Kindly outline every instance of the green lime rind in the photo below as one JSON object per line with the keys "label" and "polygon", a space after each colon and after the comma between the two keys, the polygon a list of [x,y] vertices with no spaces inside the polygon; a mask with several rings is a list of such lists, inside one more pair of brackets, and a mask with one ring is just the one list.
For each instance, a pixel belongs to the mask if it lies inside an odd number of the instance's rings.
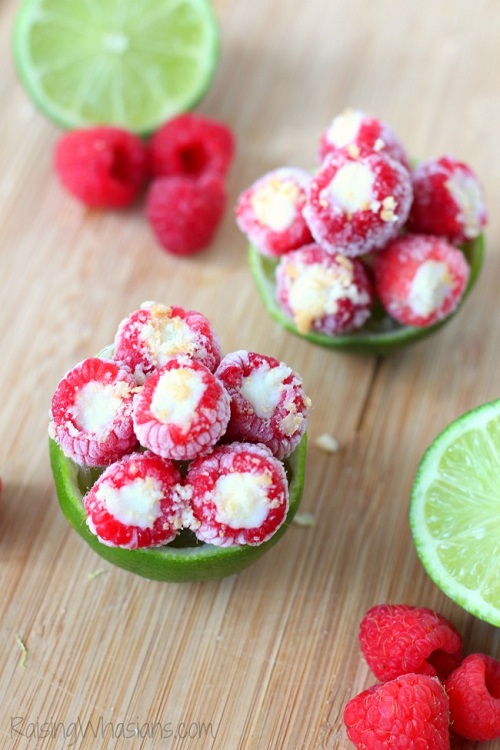
{"label": "green lime rind", "polygon": [[480,406],[464,414],[450,424],[438,435],[425,452],[418,467],[410,495],[409,522],[417,554],[430,578],[450,599],[478,618],[500,627],[500,399]]}
{"label": "green lime rind", "polygon": [[436,324],[426,327],[413,327],[400,325],[382,311],[377,309],[370,320],[359,330],[335,336],[314,332],[303,334],[298,331],[293,321],[282,309],[275,297],[275,270],[280,259],[265,256],[258,251],[254,245],[249,245],[248,262],[256,286],[262,301],[270,317],[291,333],[316,345],[343,351],[373,355],[389,354],[429,336],[438,331],[457,313],[476,281],[483,263],[484,253],[484,236],[480,235],[477,239],[470,241],[461,247],[470,266],[470,274],[467,286],[460,304],[450,316]]}
{"label": "green lime rind", "polygon": [[133,3],[118,3],[114,0],[87,0],[83,4],[72,0],[24,0],[16,16],[12,37],[12,49],[18,75],[27,93],[39,110],[61,128],[70,129],[101,125],[122,127],[142,135],[148,135],[169,119],[196,106],[207,91],[213,79],[220,54],[220,33],[213,7],[209,0],[138,0]]}
{"label": "green lime rind", "polygon": [[112,564],[148,579],[171,582],[201,581],[221,578],[238,573],[256,561],[280,539],[289,527],[299,507],[304,483],[307,439],[305,434],[301,442],[292,455],[284,462],[289,482],[289,494],[290,504],[286,521],[268,541],[258,546],[217,547],[209,544],[199,544],[195,546],[175,546],[176,542],[162,547],[130,550],[104,545],[89,531],[82,502],[83,494],[97,478],[99,470],[82,469],[64,455],[55,441],[49,439],[50,460],[61,510],[73,528],[95,552]]}

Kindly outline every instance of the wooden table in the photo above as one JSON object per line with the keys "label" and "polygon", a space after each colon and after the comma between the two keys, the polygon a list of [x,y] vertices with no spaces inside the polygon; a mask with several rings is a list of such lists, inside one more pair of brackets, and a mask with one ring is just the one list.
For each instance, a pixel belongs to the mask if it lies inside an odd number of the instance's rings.
{"label": "wooden table", "polygon": [[[453,605],[429,580],[416,557],[407,522],[409,491],[423,449],[447,423],[468,409],[498,396],[500,229],[496,204],[500,191],[498,137],[500,122],[500,4],[495,0],[382,0],[378,2],[325,0],[216,0],[222,35],[221,59],[214,84],[198,110],[230,123],[238,139],[238,155],[229,179],[230,205],[213,246],[196,257],[180,260],[159,250],[144,217],[143,204],[123,213],[88,212],[63,192],[51,169],[52,150],[60,132],[34,109],[16,78],[10,54],[10,33],[18,2],[4,0],[0,12],[0,218],[2,317],[0,473],[5,483],[0,505],[1,627],[0,747],[5,748],[158,748],[291,749],[349,748],[341,717],[346,700],[375,681],[359,653],[357,626],[368,606],[387,601],[436,607],[464,633],[467,651],[480,650],[500,658],[499,632]],[[299,370],[314,404],[310,425],[306,484],[301,509],[316,518],[314,527],[293,526],[275,549],[237,577],[201,584],[169,584],[146,581],[104,563],[72,532],[57,505],[47,454],[48,408],[56,383],[68,368],[110,341],[119,320],[148,298],[204,311],[218,331],[225,351],[243,348],[274,355]],[[470,163],[483,180],[491,211],[484,271],[458,318],[436,336],[388,358],[367,358],[316,348],[279,329],[264,313],[246,266],[246,243],[235,225],[232,208],[239,192],[266,170],[283,165],[313,166],[319,132],[346,106],[361,107],[391,122],[413,155],[428,157],[450,153]],[[342,450],[331,456],[314,446],[315,438],[326,431],[337,438]]]}

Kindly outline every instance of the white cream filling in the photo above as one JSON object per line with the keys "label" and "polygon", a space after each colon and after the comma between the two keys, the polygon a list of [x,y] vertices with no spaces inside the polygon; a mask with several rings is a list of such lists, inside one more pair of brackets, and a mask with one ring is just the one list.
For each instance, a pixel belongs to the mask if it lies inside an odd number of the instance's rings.
{"label": "white cream filling", "polygon": [[171,309],[161,305],[150,305],[151,313],[150,321],[144,325],[140,333],[140,339],[160,367],[173,357],[179,354],[191,354],[196,350],[197,338],[196,334],[185,321],[177,317],[171,317]]}
{"label": "white cream filling", "polygon": [[151,528],[160,514],[161,508],[160,504],[163,497],[161,483],[151,477],[134,479],[126,485],[118,489],[104,482],[99,487],[96,493],[96,498],[105,505],[107,511],[122,524],[136,526],[143,529]]}
{"label": "white cream filling", "polygon": [[283,390],[283,380],[287,378],[293,372],[287,365],[280,365],[271,369],[266,363],[252,372],[248,377],[244,378],[241,388],[242,395],[250,404],[256,415],[260,418],[269,418],[279,404]]}
{"label": "white cream filling", "polygon": [[417,315],[425,317],[431,314],[440,308],[448,295],[452,288],[452,280],[446,263],[432,260],[425,262],[420,266],[413,279],[408,297],[408,303],[412,311]]}
{"label": "white cream filling", "polygon": [[180,367],[176,369],[169,370],[162,374],[156,386],[151,403],[150,411],[159,422],[175,424],[185,431],[189,428],[197,411],[199,403],[206,389],[206,385],[203,381],[203,373]]}
{"label": "white cream filling", "polygon": [[213,500],[217,508],[216,518],[219,523],[228,525],[233,528],[255,528],[261,526],[268,514],[271,505],[267,493],[272,481],[268,474],[232,473],[220,477],[215,484],[213,495]]}
{"label": "white cream filling", "polygon": [[446,186],[452,197],[458,205],[460,210],[459,219],[464,225],[464,233],[466,237],[471,239],[478,236],[481,230],[481,216],[484,210],[482,197],[480,188],[475,179],[468,175],[459,172],[454,175],[446,182]]}
{"label": "white cream filling", "polygon": [[333,204],[341,209],[345,214],[352,214],[356,212],[369,209],[374,199],[373,189],[375,177],[371,169],[365,164],[358,162],[349,162],[339,169],[326,189],[330,200]]}
{"label": "white cream filling", "polygon": [[83,386],[76,396],[73,409],[75,422],[80,430],[98,435],[105,435],[111,428],[117,413],[121,406],[123,398],[129,393],[129,386],[124,382],[106,384],[96,381],[90,381]]}
{"label": "white cream filling", "polygon": [[298,186],[291,180],[272,177],[262,187],[257,188],[250,201],[258,222],[276,232],[284,231],[290,227],[297,215],[297,202],[300,192]]}
{"label": "white cream filling", "polygon": [[328,142],[337,147],[342,148],[356,140],[363,117],[363,113],[355,110],[347,110],[332,120],[327,132],[327,138]]}

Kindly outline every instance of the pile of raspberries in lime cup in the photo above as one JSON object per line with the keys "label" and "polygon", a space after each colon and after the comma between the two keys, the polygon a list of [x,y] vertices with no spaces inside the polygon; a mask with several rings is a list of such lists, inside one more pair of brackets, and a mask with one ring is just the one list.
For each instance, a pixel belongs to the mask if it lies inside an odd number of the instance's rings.
{"label": "pile of raspberries in lime cup", "polygon": [[348,110],[335,118],[320,137],[318,147],[319,167],[315,173],[296,167],[280,167],[260,177],[240,195],[236,205],[236,217],[239,227],[258,252],[277,261],[275,276],[277,302],[301,334],[318,332],[332,336],[358,330],[371,318],[376,301],[396,323],[407,326],[426,327],[444,320],[456,309],[466,289],[470,268],[459,246],[478,237],[488,220],[482,190],[476,176],[468,165],[448,156],[429,160],[413,167],[403,145],[394,130],[386,123],[362,111]]}
{"label": "pile of raspberries in lime cup", "polygon": [[132,549],[163,546],[172,542],[183,529],[190,529],[199,541],[218,546],[259,545],[270,539],[285,521],[289,506],[288,483],[283,461],[295,450],[305,433],[311,404],[300,378],[289,366],[269,356],[241,350],[222,356],[219,341],[206,317],[195,311],[148,302],[120,322],[113,345],[98,356],[81,361],[62,378],[52,398],[49,435],[76,465],[105,468],[83,499],[88,528],[104,545]]}

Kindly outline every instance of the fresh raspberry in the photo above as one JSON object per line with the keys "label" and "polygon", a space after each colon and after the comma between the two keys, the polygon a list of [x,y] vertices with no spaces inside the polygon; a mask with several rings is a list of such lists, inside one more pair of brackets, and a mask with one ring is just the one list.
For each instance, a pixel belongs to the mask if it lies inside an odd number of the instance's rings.
{"label": "fresh raspberry", "polygon": [[415,674],[406,674],[386,683],[375,685],[362,692],[347,703],[344,712],[344,722],[348,737],[359,750],[450,750],[448,700],[443,687],[437,679],[427,675]]}
{"label": "fresh raspberry", "polygon": [[230,439],[265,444],[277,458],[283,459],[289,456],[297,446],[306,430],[307,420],[311,402],[304,392],[301,378],[287,365],[270,356],[240,350],[226,355],[222,360],[215,374],[221,380],[231,398],[231,416],[227,429],[226,436]]}
{"label": "fresh raspberry", "polygon": [[184,504],[175,489],[181,480],[180,473],[173,463],[149,452],[137,452],[128,455],[108,467],[98,479],[84,498],[84,504],[89,528],[103,544],[131,549],[160,546],[168,543],[174,539],[182,527]]}
{"label": "fresh raspberry", "polygon": [[227,199],[223,179],[213,173],[196,180],[185,176],[177,176],[158,178],[152,182],[147,196],[146,211],[148,220],[155,236],[161,247],[173,254],[184,256],[195,254],[206,248],[212,241],[223,216]]}
{"label": "fresh raspberry", "polygon": [[216,448],[208,457],[195,459],[189,466],[183,489],[189,497],[193,515],[191,526],[199,540],[218,546],[259,545],[266,541],[275,533],[285,520],[289,505],[287,479],[283,464],[273,456],[270,450],[264,446],[245,443],[234,443]]}
{"label": "fresh raspberry", "polygon": [[371,149],[377,152],[382,152],[399,162],[409,170],[409,159],[405,148],[391,126],[379,118],[359,110],[348,109],[334,118],[326,130],[321,134],[318,153],[320,162],[332,151],[351,145],[356,145],[360,147]]}
{"label": "fresh raspberry", "polygon": [[147,379],[142,389],[134,398],[133,419],[135,432],[142,445],[160,456],[176,460],[185,460],[192,459],[210,450],[225,432],[230,416],[230,397],[221,383],[203,364],[184,356],[180,356],[170,360]]}
{"label": "fresh raspberry", "polygon": [[122,320],[118,327],[114,342],[114,357],[117,361],[125,363],[141,382],[156,369],[163,366],[171,358],[183,354],[202,363],[211,371],[215,371],[221,360],[221,349],[219,341],[207,318],[199,312],[185,309],[179,306],[168,306],[150,301],[142,304],[140,308]]}
{"label": "fresh raspberry", "polygon": [[352,145],[328,154],[319,170],[309,183],[303,215],[316,242],[329,252],[336,252],[352,257],[378,250],[396,236],[408,217],[412,199],[412,188],[410,172],[398,162],[382,153]]}
{"label": "fresh raspberry", "polygon": [[185,113],[168,121],[154,133],[150,141],[150,155],[151,169],[153,177],[184,176],[197,179],[208,174],[213,174],[222,178],[226,176],[234,156],[235,148],[235,140],[231,129],[223,123],[208,117],[192,113]]}
{"label": "fresh raspberry", "polygon": [[374,299],[373,284],[362,262],[358,259],[327,251],[313,243],[290,253],[282,257],[276,269],[276,299],[285,312],[294,322],[297,329],[300,333],[315,331],[332,335],[344,333],[361,327],[370,316]]}
{"label": "fresh raspberry", "polygon": [[57,142],[54,156],[55,170],[66,190],[87,206],[95,208],[121,208],[129,205],[136,199],[148,176],[148,160],[146,147],[137,135],[115,127],[100,126],[66,133]]}
{"label": "fresh raspberry", "polygon": [[263,254],[269,256],[279,256],[312,241],[311,233],[303,217],[302,212],[305,202],[306,187],[312,176],[303,169],[284,167],[267,173],[256,181],[239,196],[236,206],[236,219],[238,226],[252,244]]}
{"label": "fresh raspberry", "polygon": [[473,741],[480,741],[500,738],[500,662],[493,658],[479,653],[467,656],[460,666],[452,672],[445,682],[445,688],[449,698],[450,707],[451,729],[454,733]]}
{"label": "fresh raspberry", "polygon": [[113,361],[94,357],[85,360],[74,366],[63,378],[58,385],[52,398],[49,434],[60,446],[64,454],[80,465],[103,466],[110,464],[137,446],[137,438],[134,433],[132,418],[132,404],[137,385],[129,370]]}
{"label": "fresh raspberry", "polygon": [[477,237],[487,222],[487,212],[482,188],[475,174],[469,166],[450,157],[447,156],[425,162],[416,167],[412,176],[414,197],[408,224],[411,230],[417,233],[441,235],[456,243],[460,243]]}
{"label": "fresh raspberry", "polygon": [[470,272],[469,267],[462,252],[443,238],[427,235],[413,235],[409,234],[396,239],[374,257],[373,267],[376,291],[386,311],[398,322],[405,325],[424,327],[436,323],[450,315],[457,307],[465,291]]}
{"label": "fresh raspberry", "polygon": [[383,604],[372,607],[365,615],[360,625],[359,638],[362,652],[369,666],[377,678],[382,681],[387,681],[406,673],[425,674],[443,679],[460,664],[463,657],[461,636],[450,622],[440,615],[428,608],[400,605]]}

